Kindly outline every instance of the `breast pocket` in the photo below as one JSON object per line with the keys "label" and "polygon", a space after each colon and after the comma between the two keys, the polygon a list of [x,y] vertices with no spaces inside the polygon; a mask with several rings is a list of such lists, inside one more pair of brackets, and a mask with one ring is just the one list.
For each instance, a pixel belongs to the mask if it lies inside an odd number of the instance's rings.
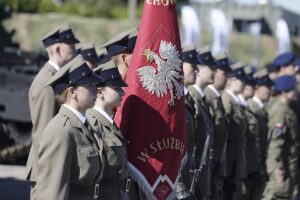
{"label": "breast pocket", "polygon": [[100,157],[96,149],[93,145],[85,145],[83,146],[79,146],[77,149],[78,160],[79,166],[79,178],[81,181],[90,180],[94,180],[94,179],[97,175],[99,172],[100,167],[101,168],[100,163],[101,165]]}
{"label": "breast pocket", "polygon": [[126,151],[126,150],[119,138],[115,136],[107,136],[103,138],[105,151],[109,165],[122,165],[122,161],[124,156],[124,154]]}

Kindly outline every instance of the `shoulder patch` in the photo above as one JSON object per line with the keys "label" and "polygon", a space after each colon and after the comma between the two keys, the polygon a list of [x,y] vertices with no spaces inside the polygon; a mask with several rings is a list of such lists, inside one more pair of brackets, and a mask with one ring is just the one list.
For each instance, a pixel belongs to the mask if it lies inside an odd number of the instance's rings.
{"label": "shoulder patch", "polygon": [[284,125],[281,123],[277,123],[276,122],[275,127],[273,130],[273,134],[276,139],[278,137],[282,134]]}

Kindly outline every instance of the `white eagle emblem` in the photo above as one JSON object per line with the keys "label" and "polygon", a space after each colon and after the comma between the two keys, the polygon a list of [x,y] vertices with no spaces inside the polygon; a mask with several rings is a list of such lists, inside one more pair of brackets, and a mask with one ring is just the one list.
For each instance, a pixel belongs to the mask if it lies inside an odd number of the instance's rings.
{"label": "white eagle emblem", "polygon": [[[184,77],[179,73],[182,71],[181,66],[182,61],[179,57],[179,53],[175,45],[174,46],[171,42],[163,41],[160,42],[159,52],[160,56],[158,55],[149,48],[144,50],[144,54],[147,58],[147,62],[151,64],[154,60],[157,65],[157,69],[151,66],[144,66],[138,69],[137,70],[139,77],[140,75],[140,80],[144,88],[148,90],[149,93],[153,94],[155,93],[158,97],[162,97],[168,93],[167,88],[170,92],[170,100],[168,103],[173,106],[175,98],[179,100],[183,94],[183,84],[178,82],[178,78],[179,79]],[[176,92],[176,98],[174,92],[174,87]]]}

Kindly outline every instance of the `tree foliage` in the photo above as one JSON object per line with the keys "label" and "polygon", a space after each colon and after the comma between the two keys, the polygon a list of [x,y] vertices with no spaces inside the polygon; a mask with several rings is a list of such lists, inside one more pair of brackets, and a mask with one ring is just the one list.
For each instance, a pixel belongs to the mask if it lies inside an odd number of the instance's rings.
{"label": "tree foliage", "polygon": [[55,4],[53,0],[2,0],[4,4],[10,6],[14,12],[18,12],[39,13],[56,12],[60,12],[69,14],[73,14],[90,17],[99,17],[118,18],[122,18],[127,17],[127,1],[121,0],[83,0],[85,1],[79,0],[65,0],[62,5]]}

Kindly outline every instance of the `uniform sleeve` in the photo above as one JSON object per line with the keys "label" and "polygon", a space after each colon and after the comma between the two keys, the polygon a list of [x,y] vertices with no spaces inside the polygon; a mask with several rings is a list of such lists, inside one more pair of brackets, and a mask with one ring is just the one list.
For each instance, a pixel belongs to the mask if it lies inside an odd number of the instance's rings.
{"label": "uniform sleeve", "polygon": [[56,107],[53,91],[51,87],[47,87],[39,91],[41,92],[35,95],[32,95],[31,100],[32,101],[31,106],[31,116],[33,124],[33,133],[37,133],[38,134],[33,137],[37,137],[37,141],[38,143],[42,132],[47,125],[49,121],[53,118],[56,113],[55,112],[55,105]]}
{"label": "uniform sleeve", "polygon": [[286,129],[286,125],[284,119],[283,113],[278,112],[272,119],[270,119],[269,133],[270,141],[268,153],[269,159],[268,157],[269,162],[268,171],[269,173],[277,168],[282,168],[284,167],[283,158],[283,150],[285,142]]}
{"label": "uniform sleeve", "polygon": [[296,175],[298,167],[298,161],[299,153],[298,155],[299,150],[298,137],[300,136],[297,136],[298,132],[297,117],[293,114],[292,114],[287,117],[288,131],[290,134],[289,149],[290,154],[289,161],[289,168],[292,177],[296,177]]}
{"label": "uniform sleeve", "polygon": [[37,181],[36,185],[37,191],[36,190],[37,199],[48,200],[64,200],[69,199],[70,176],[71,172],[74,143],[72,139],[71,140],[71,135],[67,133],[67,130],[62,129],[52,129],[49,125],[43,133],[43,136],[38,153],[38,160]]}

